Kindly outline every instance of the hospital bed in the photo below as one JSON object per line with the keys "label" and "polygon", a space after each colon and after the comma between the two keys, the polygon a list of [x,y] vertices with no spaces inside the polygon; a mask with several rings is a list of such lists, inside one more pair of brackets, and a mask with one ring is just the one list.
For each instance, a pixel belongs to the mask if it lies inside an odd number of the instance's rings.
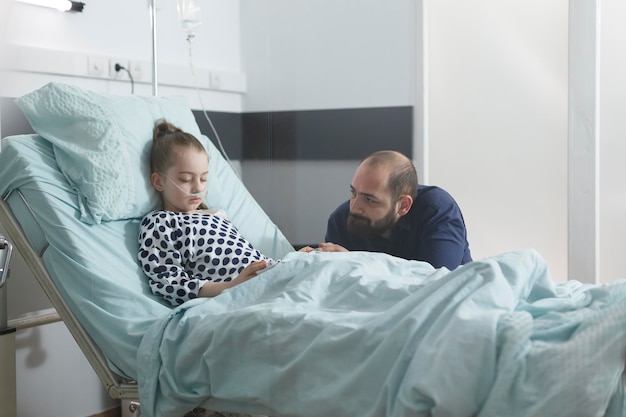
{"label": "hospital bed", "polygon": [[[554,284],[542,259],[534,250],[520,250],[473,262],[451,271],[375,253],[297,253],[255,201],[219,152],[199,131],[190,110],[178,100],[100,94],[54,82],[16,101],[37,134],[4,137],[0,154],[0,220],[112,397],[139,400],[142,416],[181,416],[195,408],[222,412],[291,417],[346,416],[604,416],[626,416],[624,361],[626,350],[626,282],[618,281],[601,287],[572,282]],[[283,259],[278,266],[211,299],[195,299],[173,309],[151,293],[136,258],[138,225],[141,217],[159,204],[148,182],[148,155],[152,125],[162,117],[200,138],[211,155],[207,205],[225,210],[244,236],[269,257]]]}

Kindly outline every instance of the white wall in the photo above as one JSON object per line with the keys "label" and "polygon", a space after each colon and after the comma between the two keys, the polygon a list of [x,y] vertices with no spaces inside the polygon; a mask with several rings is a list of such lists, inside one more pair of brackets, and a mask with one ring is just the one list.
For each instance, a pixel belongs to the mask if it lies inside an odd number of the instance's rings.
{"label": "white wall", "polygon": [[449,190],[459,202],[466,218],[473,257],[479,258],[522,247],[535,247],[547,260],[555,280],[565,280],[567,275],[567,159],[568,1],[516,0],[503,1],[477,0],[470,2],[455,0],[428,1],[428,129],[430,181]]}
{"label": "white wall", "polygon": [[415,67],[414,41],[415,13],[415,0],[317,0],[241,0],[243,61],[248,80],[248,93],[244,100],[244,111],[289,110],[395,106],[413,105],[414,92],[412,87]]}
{"label": "white wall", "polygon": [[[52,80],[71,83],[98,91],[120,94],[130,94],[129,81],[110,81],[107,70],[103,77],[87,76],[87,57],[121,60],[124,64],[129,60],[143,64],[147,69],[136,84],[136,94],[151,95],[152,37],[148,1],[131,1],[114,0],[86,2],[84,13],[59,13],[53,10],[19,3],[15,3],[4,40],[16,50],[6,64],[19,71],[6,75],[0,91],[1,96],[20,96]],[[193,108],[201,108],[194,83],[202,87],[200,93],[205,106],[212,110],[241,111],[241,94],[232,94],[226,83],[233,78],[245,90],[245,77],[241,72],[241,53],[239,35],[239,1],[206,0],[197,2],[201,7],[201,23],[194,31],[196,36],[191,49],[192,59],[184,30],[178,20],[175,1],[159,1],[157,23],[159,95],[183,95]],[[210,88],[210,70],[223,77],[221,88]],[[195,82],[191,71],[191,61],[197,73]]]}
{"label": "white wall", "polygon": [[[478,257],[524,246],[535,247],[546,258],[555,279],[560,281],[568,278],[567,263],[567,171],[568,167],[567,126],[568,39],[567,34],[569,1],[506,1],[480,0],[469,2],[454,0],[438,0],[427,2],[428,30],[428,64],[429,160],[431,181],[451,190],[460,203],[467,218],[473,254]],[[599,84],[599,281],[604,282],[626,277],[623,261],[623,249],[626,243],[625,194],[626,167],[622,164],[626,149],[623,109],[626,102],[626,56],[624,52],[626,5],[621,0],[604,0],[600,3]],[[464,172],[470,181],[457,175]],[[587,215],[574,210],[575,215]]]}
{"label": "white wall", "polygon": [[[151,60],[150,22],[147,1],[87,1],[83,14],[61,13],[51,10],[18,3],[14,4],[9,14],[5,0],[0,0],[0,23],[8,22],[3,40],[19,53],[6,63],[9,68],[18,69],[0,77],[0,97],[17,97],[54,80],[73,84],[98,91],[124,95],[130,92],[129,83],[87,76],[86,56],[112,57],[146,62]],[[120,404],[111,400],[63,324],[56,323],[17,332],[16,336],[17,394],[18,417],[46,416],[51,417],[81,417],[101,412]],[[197,29],[193,49],[193,64],[198,70],[209,69],[225,75],[241,75],[241,52],[239,42],[239,1],[200,1],[203,22]],[[179,25],[174,1],[159,1],[162,5],[158,13],[159,67],[163,77],[189,75],[189,53],[184,33]],[[8,284],[9,304],[9,319],[14,319],[51,307],[20,255],[15,252]],[[210,110],[241,111],[241,94],[218,89],[204,88],[202,92],[203,102]],[[160,95],[183,95],[192,107],[200,109],[195,88],[164,86],[159,91]],[[150,79],[144,79],[135,89],[138,94],[151,95]],[[70,71],[70,76],[63,75],[54,68]],[[0,234],[7,234],[0,224]],[[19,70],[27,64],[29,71]],[[208,85],[209,79],[200,81]]]}
{"label": "white wall", "polygon": [[[417,166],[429,183],[444,187],[457,199],[465,215],[473,257],[479,258],[522,247],[535,247],[545,256],[557,281],[567,279],[567,50],[568,1],[477,1],[441,0],[425,2],[426,23],[427,113],[427,167]],[[407,105],[419,106],[421,92],[416,75],[422,62],[415,54],[420,50],[419,29],[420,1],[375,1],[317,2],[266,0],[243,0],[242,5],[242,47],[249,94],[244,98],[243,109],[249,111]],[[293,243],[315,243],[324,237],[327,215],[344,199],[356,163],[347,161],[327,162],[245,161],[242,176],[256,197]],[[416,140],[417,156],[421,144]]]}
{"label": "white wall", "polygon": [[626,3],[620,0],[603,0],[601,4],[600,65],[600,186],[600,282],[606,282],[619,278],[626,278],[626,268],[624,264],[624,250],[626,246],[626,189],[626,166],[624,162],[626,154],[626,125],[624,115],[626,107],[626,52],[624,48],[624,39],[626,39],[626,29],[623,23],[626,19]]}

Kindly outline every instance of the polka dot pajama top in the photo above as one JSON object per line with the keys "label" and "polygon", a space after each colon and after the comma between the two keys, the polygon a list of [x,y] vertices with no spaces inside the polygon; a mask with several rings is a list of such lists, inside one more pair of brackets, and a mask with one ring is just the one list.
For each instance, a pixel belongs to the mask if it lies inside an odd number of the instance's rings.
{"label": "polka dot pajama top", "polygon": [[138,258],[144,272],[148,277],[151,290],[156,294],[162,296],[171,304],[175,306],[197,297],[201,287],[207,281],[218,282],[234,280],[244,268],[252,262],[269,259],[257,250],[241,236],[236,228],[224,215],[205,212],[185,213],[165,211],[154,211],[143,218],[139,234],[139,249]]}

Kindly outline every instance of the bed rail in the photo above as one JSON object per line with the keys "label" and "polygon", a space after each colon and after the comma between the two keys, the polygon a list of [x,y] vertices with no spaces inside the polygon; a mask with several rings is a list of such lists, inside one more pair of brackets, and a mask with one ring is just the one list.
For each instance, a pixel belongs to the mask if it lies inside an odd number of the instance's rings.
{"label": "bed rail", "polygon": [[12,253],[12,245],[4,236],[0,235],[0,249],[6,251],[5,259],[3,263],[0,263],[0,288],[4,287],[8,278],[9,266]]}
{"label": "bed rail", "polygon": [[9,272],[9,266],[12,253],[12,244],[4,236],[0,235],[0,256],[0,280],[0,330],[7,328],[8,322],[7,304],[6,285]]}
{"label": "bed rail", "polygon": [[61,321],[59,314],[55,311],[47,312],[34,315],[30,315],[11,320],[8,320],[8,326],[17,330],[22,330],[43,325]]}
{"label": "bed rail", "polygon": [[[85,331],[72,313],[55,286],[48,273],[41,257],[29,243],[21,229],[7,201],[10,196],[6,196],[0,203],[0,222],[4,227],[9,237],[24,259],[51,303],[54,307],[81,349],[94,370],[112,398],[134,400],[138,399],[138,389],[135,382],[119,376],[110,369],[102,353]],[[13,194],[17,193],[24,203],[28,204],[17,189]]]}
{"label": "bed rail", "polygon": [[15,417],[16,413],[16,383],[15,346],[15,336],[16,328],[9,326],[8,321],[6,285],[9,272],[9,265],[12,249],[12,244],[4,236],[0,235],[0,405],[0,417]]}

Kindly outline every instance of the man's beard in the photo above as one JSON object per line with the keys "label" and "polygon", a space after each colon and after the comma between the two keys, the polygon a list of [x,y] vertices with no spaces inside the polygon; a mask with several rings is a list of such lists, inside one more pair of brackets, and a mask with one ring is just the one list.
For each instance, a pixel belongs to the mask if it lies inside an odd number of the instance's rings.
{"label": "man's beard", "polygon": [[349,213],[347,221],[347,228],[350,233],[363,238],[368,238],[374,236],[380,237],[395,226],[396,220],[395,214],[393,210],[390,210],[388,214],[378,221],[374,222],[369,218],[351,213]]}

